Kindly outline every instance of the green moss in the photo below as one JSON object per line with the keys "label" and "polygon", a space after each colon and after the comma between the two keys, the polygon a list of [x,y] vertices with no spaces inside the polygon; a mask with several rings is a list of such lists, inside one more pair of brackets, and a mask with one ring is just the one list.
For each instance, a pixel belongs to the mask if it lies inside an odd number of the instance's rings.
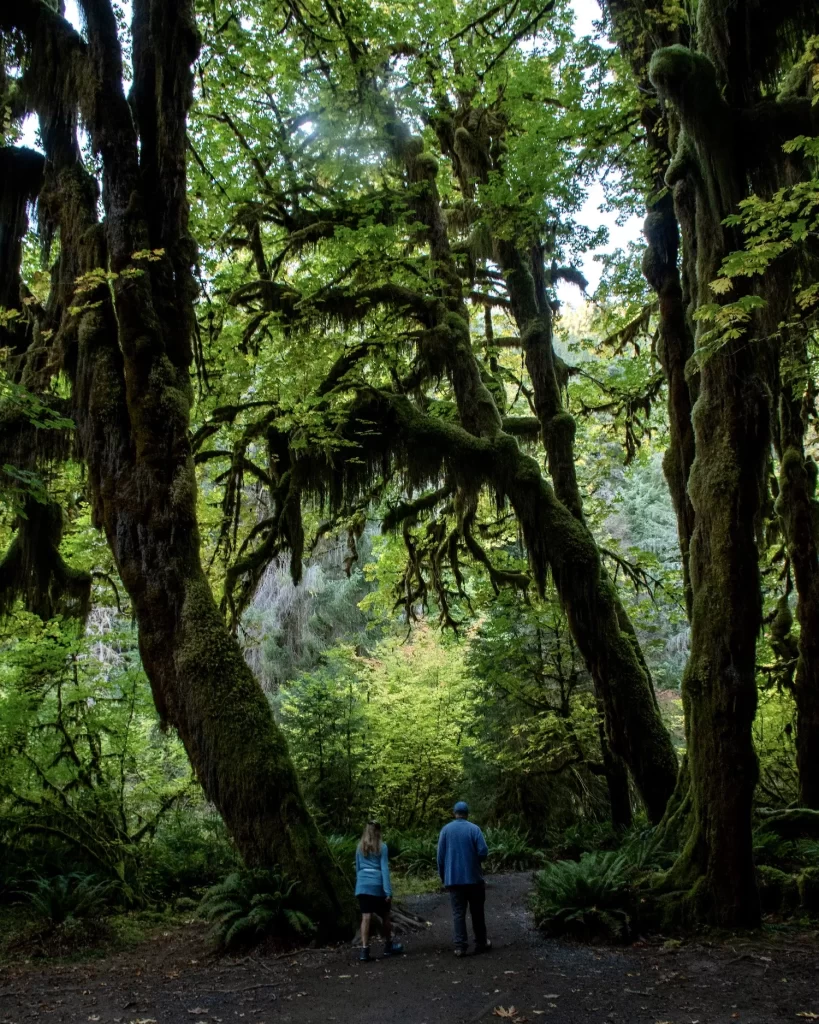
{"label": "green moss", "polygon": [[799,897],[796,878],[774,867],[766,865],[762,865],[757,868],[757,879],[761,905],[764,913],[777,913],[786,912],[794,908],[799,903]]}
{"label": "green moss", "polygon": [[438,174],[439,166],[437,159],[431,153],[422,152],[417,155],[414,165],[416,173],[418,177],[430,180],[434,179]]}
{"label": "green moss", "polygon": [[673,100],[683,115],[684,124],[698,116],[709,121],[717,109],[724,105],[717,85],[715,67],[705,56],[680,45],[658,49],[653,55],[649,68],[649,79],[663,97]]}
{"label": "green moss", "polygon": [[800,903],[802,908],[809,913],[819,913],[819,867],[811,867],[804,870],[797,878],[797,883]]}
{"label": "green moss", "polygon": [[567,412],[560,412],[549,421],[549,431],[557,442],[568,447],[573,445],[576,432],[576,424],[573,416]]}

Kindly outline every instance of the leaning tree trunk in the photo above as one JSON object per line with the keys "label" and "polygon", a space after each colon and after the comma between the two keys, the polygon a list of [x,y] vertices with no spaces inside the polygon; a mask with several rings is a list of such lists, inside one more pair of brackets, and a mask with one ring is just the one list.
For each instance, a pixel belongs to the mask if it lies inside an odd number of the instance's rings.
{"label": "leaning tree trunk", "polygon": [[503,269],[513,313],[518,327],[556,496],[573,516],[584,545],[596,553],[594,576],[580,573],[557,588],[576,642],[588,667],[605,710],[606,729],[612,754],[623,759],[631,770],[651,821],[659,822],[676,783],[677,761],[671,738],[661,718],[650,674],[632,625],[614,585],[598,558],[596,542],[585,520],[574,460],[575,421],[563,407],[553,348],[551,314],[545,299],[539,301],[533,274],[515,243],[499,241],[495,245],[499,265]]}
{"label": "leaning tree trunk", "polygon": [[[200,561],[195,477],[189,439],[191,342],[194,289],[190,270],[196,251],[188,233],[185,165],[186,117],[192,94],[191,65],[198,47],[192,3],[136,0],[133,5],[133,89],[130,106],[122,90],[122,64],[116,22],[109,0],[81,0],[88,36],[87,44],[46,4],[26,0],[0,19],[23,32],[32,50],[29,73],[36,81],[57,53],[61,59],[45,81],[56,81],[55,95],[32,91],[48,153],[45,213],[61,233],[59,291],[65,295],[58,338],[73,387],[73,402],[81,448],[87,466],[95,523],[104,529],[138,623],[140,650],[161,717],[178,731],[204,791],[222,815],[247,864],[280,867],[300,881],[303,904],[325,934],[349,932],[354,913],[344,880],[305,806],[286,745],[265,698],[216,607]],[[75,83],[82,115],[102,164],[105,222],[97,224],[95,184],[81,166],[68,99]],[[115,275],[72,301],[81,311],[67,309],[77,277],[101,268]]]}
{"label": "leaning tree trunk", "polygon": [[[651,821],[660,821],[676,781],[677,760],[671,739],[662,721],[649,673],[632,625],[613,584],[602,565],[597,544],[583,516],[582,500],[576,476],[574,453],[575,421],[563,407],[553,347],[551,317],[544,295],[540,302],[531,266],[527,265],[514,242],[495,241],[495,258],[503,271],[533,390],[535,405],[555,494],[571,522],[571,532],[549,539],[575,558],[573,572],[560,572],[552,565],[557,593],[578,647],[591,674],[605,709],[606,728],[613,757],[626,761]],[[474,432],[500,432],[501,423],[490,394],[480,381],[480,370],[466,336],[460,365],[449,367],[463,424]],[[427,195],[418,203],[418,219],[428,227],[432,255],[438,267],[448,268],[453,308],[459,303],[461,315],[468,321],[432,174],[429,178]],[[472,186],[466,153],[483,145],[462,123],[453,135],[452,124],[446,119],[439,124],[439,139],[444,150],[460,168],[461,188],[466,196]],[[471,391],[480,385],[493,409],[476,431],[469,422]],[[407,166],[418,177],[418,163],[413,156]],[[536,510],[517,510],[522,522]],[[471,137],[469,147],[463,145],[464,135]],[[460,121],[466,122],[465,111],[460,111]],[[430,165],[421,161],[421,170]]]}

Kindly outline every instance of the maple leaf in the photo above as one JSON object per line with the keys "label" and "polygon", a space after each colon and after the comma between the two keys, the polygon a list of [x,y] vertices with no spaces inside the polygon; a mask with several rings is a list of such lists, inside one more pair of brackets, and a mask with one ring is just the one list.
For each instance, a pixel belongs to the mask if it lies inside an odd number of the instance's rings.
{"label": "maple leaf", "polygon": [[507,1008],[498,1005],[493,1011],[494,1015],[511,1021],[515,1024],[525,1024],[527,1018],[521,1015],[514,1005]]}

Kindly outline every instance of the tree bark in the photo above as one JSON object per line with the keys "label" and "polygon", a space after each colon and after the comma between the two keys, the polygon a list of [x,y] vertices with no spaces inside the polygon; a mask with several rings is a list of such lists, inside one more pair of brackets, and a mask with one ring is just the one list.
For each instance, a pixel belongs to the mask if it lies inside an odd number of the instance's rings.
{"label": "tree bark", "polygon": [[[27,0],[14,12],[17,24],[35,47],[61,40],[63,59],[58,97],[36,96],[46,139],[54,221],[60,232],[60,294],[72,296],[76,275],[107,267],[113,274],[113,302],[106,282],[84,295],[79,315],[60,309],[60,340],[73,387],[73,404],[81,448],[87,466],[95,523],[104,529],[138,622],[140,650],[160,716],[177,730],[205,792],[221,814],[247,864],[279,867],[300,881],[303,904],[324,935],[350,934],[354,914],[344,879],[307,810],[283,738],[265,698],[216,607],[200,561],[195,476],[189,441],[190,383],[194,245],[188,233],[185,164],[186,116],[192,93],[191,65],[198,47],[192,3],[137,0],[133,3],[134,117],[122,90],[122,65],[115,18],[109,0],[81,0],[88,36],[87,46],[47,5]],[[75,146],[61,144],[55,125],[76,80],[84,120],[102,164],[105,222],[97,224],[95,188],[80,164]],[[157,259],[138,265],[133,254],[154,249]],[[72,116],[61,127],[63,141],[75,130]]]}
{"label": "tree bark", "polygon": [[593,563],[583,561],[580,565],[594,564],[594,576],[581,570],[557,588],[575,638],[605,709],[606,731],[613,756],[622,758],[630,769],[651,821],[659,822],[676,783],[677,760],[671,739],[662,721],[650,675],[632,625],[613,584],[600,561],[596,542],[585,520],[575,468],[574,452],[575,420],[563,407],[553,348],[551,314],[544,298],[539,302],[534,274],[515,243],[498,241],[495,246],[499,265],[503,269],[513,313],[518,327],[556,496],[576,520],[579,538],[595,557]]}
{"label": "tree bark", "polygon": [[[684,851],[667,876],[668,885],[689,888],[694,915],[727,927],[758,925],[760,917],[751,842],[751,804],[757,777],[757,762],[750,731],[756,708],[755,647],[761,625],[762,605],[755,530],[763,496],[769,433],[769,397],[762,358],[763,344],[744,335],[701,353],[700,392],[693,411],[696,453],[689,480],[689,494],[696,515],[690,554],[692,598],[691,652],[683,679],[693,820]],[[706,57],[678,46],[656,51],[649,74],[661,97],[673,100],[682,122],[684,138],[669,174],[669,185],[685,175],[695,191],[697,228],[696,301],[699,306],[711,300],[710,283],[717,275],[723,255],[738,247],[738,239],[723,229],[722,222],[743,195],[744,181],[731,113],[719,94],[712,65]]]}
{"label": "tree bark", "polygon": [[[643,274],[657,296],[659,307],[659,337],[658,354],[668,386],[669,443],[663,461],[664,472],[675,510],[682,563],[685,600],[689,620],[692,612],[689,554],[694,525],[694,511],[688,492],[688,481],[694,458],[692,407],[696,394],[695,386],[687,378],[687,370],[694,351],[694,338],[688,308],[692,298],[690,282],[681,278],[679,266],[680,232],[675,211],[675,201],[664,180],[671,158],[669,141],[670,117],[659,109],[648,75],[649,62],[654,49],[680,42],[683,34],[666,15],[662,3],[637,4],[632,0],[604,0],[614,26],[614,34],[623,55],[630,63],[639,89],[640,117],[652,174],[643,229],[647,245],[642,264]],[[685,201],[682,182],[677,189],[676,203],[680,207]],[[694,246],[693,236],[686,239],[687,246]]]}

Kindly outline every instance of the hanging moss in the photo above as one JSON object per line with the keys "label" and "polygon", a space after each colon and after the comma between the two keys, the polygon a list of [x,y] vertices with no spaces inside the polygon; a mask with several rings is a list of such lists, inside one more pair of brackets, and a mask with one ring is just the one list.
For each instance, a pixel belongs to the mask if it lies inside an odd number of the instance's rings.
{"label": "hanging moss", "polygon": [[[22,313],[21,279],[22,245],[28,226],[28,211],[42,187],[45,160],[42,155],[24,147],[0,147],[0,309]],[[0,349],[9,349],[13,359],[22,356],[30,341],[30,326],[26,317],[22,316],[16,321],[0,324]],[[19,371],[19,367],[11,366],[12,372]]]}
{"label": "hanging moss", "polygon": [[53,503],[43,504],[33,499],[27,499],[23,514],[18,518],[16,534],[0,563],[0,618],[10,615],[16,599],[21,599],[26,610],[46,621],[58,615],[77,618],[84,622],[89,612],[92,580],[89,573],[71,567],[63,559],[59,550],[63,532],[63,514],[59,505]]}

